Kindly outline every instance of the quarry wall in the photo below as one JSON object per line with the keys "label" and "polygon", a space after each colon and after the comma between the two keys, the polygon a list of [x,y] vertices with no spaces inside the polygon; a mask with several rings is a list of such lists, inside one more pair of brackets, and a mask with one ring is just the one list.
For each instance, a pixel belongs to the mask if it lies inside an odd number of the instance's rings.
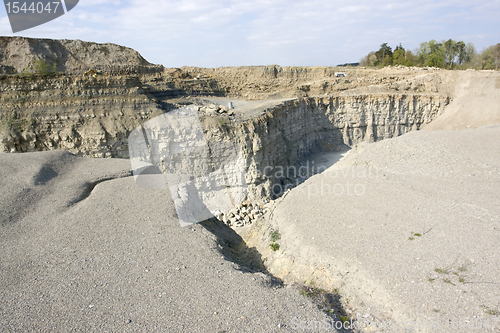
{"label": "quarry wall", "polygon": [[[79,156],[128,158],[127,140],[131,131],[141,124],[175,107],[167,102],[170,97],[186,94],[200,95],[205,94],[221,95],[220,85],[214,80],[197,80],[177,81],[154,76],[130,76],[86,77],[61,75],[45,77],[4,76],[0,83],[0,116],[2,127],[0,150],[4,152],[26,152],[57,149],[67,150]],[[296,165],[310,153],[322,151],[340,151],[362,141],[373,142],[401,135],[411,130],[416,130],[438,116],[450,100],[449,96],[433,93],[385,93],[292,98],[249,117],[242,115],[236,116],[200,114],[207,140],[236,142],[242,149],[247,168],[247,182],[249,186],[249,199],[258,200],[280,196],[272,185],[279,184],[282,189],[301,180],[278,172],[278,169]]]}

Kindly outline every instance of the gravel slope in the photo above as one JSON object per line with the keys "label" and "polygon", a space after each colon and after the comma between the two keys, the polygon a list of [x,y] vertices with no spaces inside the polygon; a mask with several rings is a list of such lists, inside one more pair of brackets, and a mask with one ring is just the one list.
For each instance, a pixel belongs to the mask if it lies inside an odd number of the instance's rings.
{"label": "gravel slope", "polygon": [[454,98],[443,114],[427,125],[422,129],[437,130],[457,130],[471,128],[476,128],[492,124],[500,124],[500,73],[496,71],[479,71],[469,70],[464,72],[454,73],[457,78],[455,85]]}
{"label": "gravel slope", "polygon": [[[500,330],[500,288],[500,249],[500,211],[498,190],[500,183],[500,125],[460,131],[419,131],[373,144],[360,144],[342,160],[320,175],[313,177],[292,191],[277,204],[270,223],[281,232],[283,257],[293,258],[295,276],[308,272],[309,267],[321,267],[331,279],[317,282],[338,289],[354,315],[379,320],[392,319],[394,323],[419,320],[429,324],[438,318],[443,322],[451,319],[466,320],[489,319],[492,323],[498,319],[495,332]],[[440,331],[471,331],[441,327]]]}
{"label": "gravel slope", "polygon": [[129,172],[130,166],[127,160],[96,160],[77,158],[63,151],[20,154],[0,154],[1,177],[0,214],[0,331],[19,332],[103,331],[120,332],[152,331],[165,332],[280,332],[293,331],[294,316],[322,320],[328,318],[294,288],[280,287],[264,274],[250,272],[227,259],[228,253],[220,240],[207,229],[217,230],[217,225],[199,225],[189,228],[179,227],[168,193],[144,190],[136,186]]}

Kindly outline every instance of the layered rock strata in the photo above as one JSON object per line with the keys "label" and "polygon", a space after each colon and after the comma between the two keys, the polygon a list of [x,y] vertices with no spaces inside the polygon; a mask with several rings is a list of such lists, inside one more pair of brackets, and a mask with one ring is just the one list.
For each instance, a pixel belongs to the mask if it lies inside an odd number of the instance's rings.
{"label": "layered rock strata", "polygon": [[[346,95],[331,97],[312,97],[291,99],[251,114],[236,114],[224,107],[211,105],[200,106],[199,113],[207,140],[215,141],[233,141],[241,147],[246,164],[249,189],[249,199],[264,198],[273,198],[281,194],[281,190],[295,183],[300,176],[290,176],[278,171],[291,166],[297,166],[297,162],[312,152],[340,150],[362,141],[376,141],[401,135],[433,120],[449,102],[449,97],[437,94],[386,94]],[[22,152],[57,149],[67,150],[79,156],[128,158],[127,138],[132,130],[146,121],[164,113],[172,104],[166,105],[150,91],[160,89],[144,83],[144,79],[139,76],[114,76],[93,78],[63,75],[52,77],[34,77],[6,76],[0,83],[0,113],[3,126],[2,147],[3,152]]]}

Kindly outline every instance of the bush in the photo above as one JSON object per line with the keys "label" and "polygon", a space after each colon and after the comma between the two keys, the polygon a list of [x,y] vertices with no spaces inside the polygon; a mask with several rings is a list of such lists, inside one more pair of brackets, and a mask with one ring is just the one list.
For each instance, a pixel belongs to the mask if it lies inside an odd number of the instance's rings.
{"label": "bush", "polygon": [[35,73],[42,75],[49,75],[54,74],[58,71],[55,63],[53,66],[49,66],[51,65],[47,63],[47,61],[43,59],[40,59],[35,61],[34,66]]}

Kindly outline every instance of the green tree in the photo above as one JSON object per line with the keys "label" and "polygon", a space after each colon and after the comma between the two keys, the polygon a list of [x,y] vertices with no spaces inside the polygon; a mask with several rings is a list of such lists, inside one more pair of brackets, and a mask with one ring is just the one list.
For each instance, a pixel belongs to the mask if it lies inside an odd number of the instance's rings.
{"label": "green tree", "polygon": [[496,70],[498,70],[500,66],[500,43],[499,43],[495,45],[494,50],[494,56],[495,60]]}
{"label": "green tree", "polygon": [[393,57],[392,49],[387,43],[383,43],[380,47],[380,48],[375,54],[377,58],[377,65],[387,66],[388,65],[392,65],[392,55]]}
{"label": "green tree", "polygon": [[479,65],[480,69],[494,69],[496,68],[495,61],[496,63],[495,54],[495,46],[491,46],[483,50],[479,56]]}
{"label": "green tree", "polygon": [[458,52],[457,51],[456,41],[452,40],[454,39],[450,39],[448,40],[443,42],[442,45],[442,50],[447,67],[448,68],[453,69],[454,60],[456,57]]}
{"label": "green tree", "polygon": [[370,52],[369,54],[360,60],[360,66],[371,67],[372,67],[376,66],[377,60],[377,56],[376,58],[375,52]]}
{"label": "green tree", "polygon": [[409,64],[408,60],[406,58],[406,52],[404,48],[403,48],[401,44],[399,44],[394,51],[393,56],[393,65],[399,65],[408,66]]}
{"label": "green tree", "polygon": [[462,41],[460,41],[456,43],[456,49],[458,56],[458,61],[459,65],[462,65],[464,63],[465,57],[466,44]]}
{"label": "green tree", "polygon": [[442,44],[434,40],[427,42],[421,43],[418,52],[417,50],[417,55],[418,61],[421,66],[444,67],[444,54]]}
{"label": "green tree", "polygon": [[478,55],[477,54],[475,47],[472,43],[467,43],[465,47],[463,63],[465,64],[472,65],[476,59]]}
{"label": "green tree", "polygon": [[415,66],[417,63],[417,58],[413,53],[412,51],[408,50],[407,49],[405,57],[406,59],[406,66]]}

